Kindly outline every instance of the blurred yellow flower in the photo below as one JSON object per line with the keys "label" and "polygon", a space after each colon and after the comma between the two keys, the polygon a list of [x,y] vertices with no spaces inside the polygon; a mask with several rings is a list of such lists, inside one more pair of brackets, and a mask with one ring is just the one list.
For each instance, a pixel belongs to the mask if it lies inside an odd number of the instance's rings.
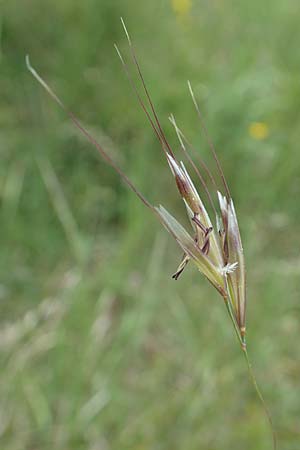
{"label": "blurred yellow flower", "polygon": [[254,139],[259,140],[263,140],[267,138],[269,134],[269,127],[266,123],[262,122],[255,122],[251,123],[248,129],[249,135]]}
{"label": "blurred yellow flower", "polygon": [[190,10],[192,5],[191,0],[171,0],[171,3],[173,11],[179,16],[184,16],[188,14]]}

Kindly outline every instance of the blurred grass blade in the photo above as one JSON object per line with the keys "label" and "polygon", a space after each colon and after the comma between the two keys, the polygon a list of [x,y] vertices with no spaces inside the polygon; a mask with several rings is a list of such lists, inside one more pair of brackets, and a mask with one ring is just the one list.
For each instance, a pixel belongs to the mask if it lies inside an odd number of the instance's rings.
{"label": "blurred grass blade", "polygon": [[49,197],[58,218],[63,228],[67,240],[77,260],[81,261],[83,257],[83,238],[80,233],[75,219],[56,174],[48,158],[40,156],[35,158],[43,180],[47,189]]}

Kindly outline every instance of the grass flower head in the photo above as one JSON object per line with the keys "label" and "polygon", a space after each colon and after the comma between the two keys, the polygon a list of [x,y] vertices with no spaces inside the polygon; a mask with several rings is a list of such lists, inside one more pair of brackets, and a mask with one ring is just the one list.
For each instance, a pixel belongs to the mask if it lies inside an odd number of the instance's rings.
{"label": "grass flower head", "polygon": [[[170,121],[174,128],[182,150],[197,176],[202,189],[200,194],[183,162],[179,160],[166,138],[147,87],[131,40],[123,20],[121,19],[123,27],[127,37],[133,63],[137,71],[146,100],[144,102],[132,77],[128,66],[116,45],[115,47],[133,91],[157,138],[176,183],[177,188],[184,203],[191,226],[188,232],[177,219],[162,206],[153,206],[136,187],[123,171],[116,164],[102,147],[81,124],[75,115],[67,109],[61,101],[30,64],[27,57],[27,66],[36,79],[40,82],[50,95],[68,115],[75,125],[97,149],[106,161],[122,178],[129,187],[138,197],[157,217],[163,225],[174,238],[183,252],[182,260],[173,276],[175,280],[179,278],[189,261],[193,262],[205,278],[211,283],[221,296],[223,300],[247,362],[250,376],[259,397],[262,402],[271,425],[275,450],[276,440],[271,417],[258,386],[250,364],[246,347],[246,279],[243,247],[233,200],[220,163],[202,117],[197,101],[189,81],[188,86],[194,106],[210,148],[218,173],[216,180],[203,160],[199,158],[201,169],[196,165],[189,154],[188,150],[193,148],[177,124],[174,116],[170,116]],[[213,188],[209,188],[203,176],[204,171],[211,182]],[[174,5],[190,5],[188,1],[173,1]],[[257,136],[263,136],[263,128],[256,129]],[[208,198],[206,202],[202,199],[202,194]]]}

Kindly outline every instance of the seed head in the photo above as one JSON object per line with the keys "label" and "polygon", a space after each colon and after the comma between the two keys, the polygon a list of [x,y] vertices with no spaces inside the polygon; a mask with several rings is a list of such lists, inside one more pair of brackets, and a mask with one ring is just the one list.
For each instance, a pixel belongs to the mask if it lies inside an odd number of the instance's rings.
{"label": "seed head", "polygon": [[173,278],[177,280],[191,259],[199,270],[223,297],[232,317],[242,343],[244,346],[246,297],[245,290],[245,268],[243,252],[239,229],[235,211],[226,180],[212,143],[210,139],[190,83],[188,85],[191,96],[218,170],[219,176],[226,194],[225,196],[216,190],[217,183],[204,162],[200,159],[201,167],[205,170],[213,184],[214,190],[210,191],[198,169],[188,154],[184,142],[188,142],[176,123],[173,115],[170,120],[174,127],[181,146],[195,171],[206,193],[213,211],[217,212],[212,198],[218,197],[220,210],[215,227],[200,196],[183,163],[179,164],[171,147],[166,138],[148,90],[131,40],[123,20],[121,20],[128,40],[133,62],[137,70],[148,104],[144,103],[132,78],[126,63],[116,45],[116,49],[132,88],[160,144],[176,182],[177,187],[186,207],[192,230],[191,234],[162,206],[154,207],[141,193],[127,176],[116,164],[102,147],[88,132],[73,113],[69,111],[58,97],[30,64],[28,56],[26,60],[28,69],[50,95],[68,115],[75,125],[97,149],[109,165],[120,175],[123,180],[147,207],[154,212],[161,222],[176,240],[184,253],[182,260]]}

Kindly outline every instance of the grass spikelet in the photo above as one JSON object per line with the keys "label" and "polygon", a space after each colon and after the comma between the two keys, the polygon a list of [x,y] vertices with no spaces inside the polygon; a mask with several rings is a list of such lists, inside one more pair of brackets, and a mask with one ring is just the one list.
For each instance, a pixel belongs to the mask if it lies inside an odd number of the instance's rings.
{"label": "grass spikelet", "polygon": [[[271,417],[254,375],[247,351],[246,340],[246,275],[243,248],[235,208],[226,179],[215,149],[205,124],[193,90],[190,81],[188,87],[198,116],[216,165],[222,186],[221,190],[217,190],[217,183],[205,163],[201,161],[201,165],[211,181],[213,189],[209,190],[204,178],[188,153],[189,143],[177,125],[174,116],[169,117],[175,129],[181,147],[195,171],[206,193],[209,205],[216,217],[212,219],[185,166],[176,156],[170,144],[167,140],[149,92],[131,39],[123,19],[121,20],[128,42],[132,63],[138,74],[145,103],[132,77],[128,65],[116,44],[115,47],[133,91],[159,142],[175,181],[180,195],[184,202],[191,225],[190,233],[162,206],[154,207],[137,188],[81,123],[73,113],[68,110],[60,99],[31,65],[27,56],[26,61],[29,71],[70,118],[74,124],[96,148],[103,158],[121,177],[126,184],[155,215],[180,246],[184,254],[177,270],[173,276],[176,280],[180,277],[189,261],[193,262],[204,277],[211,283],[221,296],[225,305],[246,361],[251,380],[262,403],[273,433],[273,448],[277,448],[276,436]],[[214,205],[218,200],[218,208]]]}

